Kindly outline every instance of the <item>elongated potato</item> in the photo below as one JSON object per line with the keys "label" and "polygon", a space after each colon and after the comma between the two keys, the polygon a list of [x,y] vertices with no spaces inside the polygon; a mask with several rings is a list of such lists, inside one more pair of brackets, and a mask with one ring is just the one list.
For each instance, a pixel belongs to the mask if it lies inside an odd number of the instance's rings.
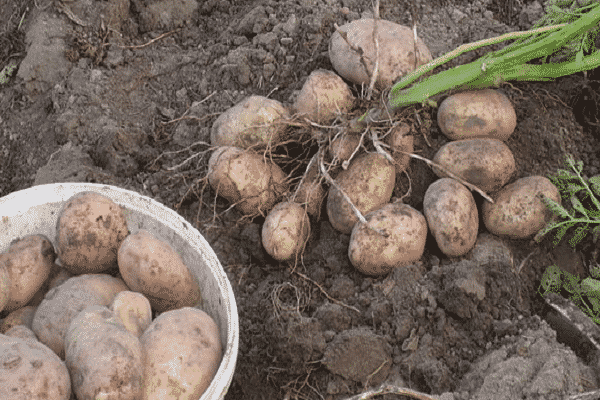
{"label": "elongated potato", "polygon": [[265,249],[275,260],[284,261],[291,260],[303,250],[310,232],[310,222],[307,213],[301,205],[291,202],[281,202],[274,207],[269,213],[266,218],[262,228],[262,242]]}
{"label": "elongated potato", "polygon": [[208,387],[215,376],[220,364],[223,352],[218,328],[212,318],[202,310],[187,307],[181,309],[169,311],[158,316],[140,338],[143,348],[144,370],[144,387],[142,400],[197,400]]}
{"label": "elongated potato", "polygon": [[197,280],[185,264],[178,253],[167,243],[157,238],[147,231],[142,230],[128,236],[122,244],[118,253],[118,260],[119,270],[124,280],[132,291],[141,293],[148,298],[153,309],[160,312],[187,306],[196,306],[201,299],[200,289]]}

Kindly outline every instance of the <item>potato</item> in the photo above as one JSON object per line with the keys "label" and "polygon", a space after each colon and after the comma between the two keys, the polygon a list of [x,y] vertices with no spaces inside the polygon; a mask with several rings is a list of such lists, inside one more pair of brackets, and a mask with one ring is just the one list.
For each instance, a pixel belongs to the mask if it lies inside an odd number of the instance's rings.
{"label": "potato", "polygon": [[118,293],[129,289],[122,280],[103,274],[86,274],[71,278],[61,285],[49,291],[44,299],[38,307],[35,313],[32,325],[32,329],[39,339],[43,343],[56,353],[60,357],[64,359],[64,340],[67,329],[72,319],[88,305],[99,305],[108,306]]}
{"label": "potato", "polygon": [[[516,171],[515,159],[510,149],[501,141],[493,139],[466,139],[447,143],[438,150],[434,157],[433,161],[461,178],[474,185],[485,192],[494,192],[502,188],[512,177]],[[438,177],[448,177],[445,173],[434,167],[434,171]]]}
{"label": "potato", "polygon": [[0,399],[13,400],[28,400],[33,399],[56,400],[70,400],[71,394],[71,383],[68,370],[60,358],[47,347],[35,340],[12,337],[0,334]]}
{"label": "potato", "polygon": [[442,178],[431,184],[424,195],[423,206],[425,216],[429,227],[441,251],[448,256],[462,256],[472,249],[477,239],[479,224],[478,210],[474,199],[470,191],[462,184],[452,178]]}
{"label": "potato", "polygon": [[346,133],[338,136],[333,139],[328,149],[331,156],[334,161],[337,160],[342,163],[350,159],[353,154],[361,143],[361,136],[357,134]]}
{"label": "potato", "polygon": [[29,327],[22,325],[16,325],[7,330],[5,334],[7,336],[36,341],[39,342],[35,334]]}
{"label": "potato", "polygon": [[12,242],[7,252],[0,254],[0,269],[4,269],[8,272],[11,284],[10,294],[10,298],[3,309],[10,312],[25,306],[45,283],[49,276],[56,257],[53,245],[44,235],[30,235]]}
{"label": "potato", "polygon": [[11,286],[10,276],[6,267],[1,265],[0,266],[0,311],[1,313],[10,299]]}
{"label": "potato", "polygon": [[152,319],[152,312],[150,302],[143,294],[130,291],[125,291],[117,294],[115,298],[111,304],[110,308],[113,313],[125,327],[129,331],[137,337],[140,337],[150,324]]}
{"label": "potato", "polygon": [[187,306],[196,306],[201,300],[200,289],[197,280],[185,264],[178,253],[167,243],[154,237],[149,231],[142,230],[127,237],[119,249],[118,256],[119,270],[124,280],[132,291],[140,292],[148,298],[153,309],[160,312]]}
{"label": "potato", "polygon": [[216,146],[234,146],[242,148],[248,148],[252,146],[266,147],[271,145],[275,146],[280,143],[282,134],[287,126],[285,121],[289,116],[289,112],[279,101],[256,95],[246,98],[220,115],[214,123],[211,132],[211,145]]}
{"label": "potato", "polygon": [[[373,38],[375,19],[360,19],[341,26],[339,29],[347,35],[346,41],[337,30],[332,36],[329,45],[329,58],[334,68],[340,76],[356,84],[368,85],[374,69],[377,52]],[[386,20],[378,19],[377,35],[379,46],[379,69],[376,87],[382,89],[389,87],[399,78],[411,72],[416,68],[432,60],[431,53],[421,39],[417,40],[418,59],[415,55],[414,35],[412,29]],[[348,42],[355,48],[361,49],[362,54],[349,47]]]}
{"label": "potato", "polygon": [[[351,234],[348,255],[353,266],[366,275],[380,276],[389,273],[392,269],[409,265],[419,260],[423,254],[427,235],[427,226],[425,218],[422,214],[408,205],[399,203],[395,204],[387,204],[365,215],[366,223],[358,222],[354,227]],[[386,233],[387,237],[381,235]]]}
{"label": "potato", "polygon": [[561,205],[561,198],[558,190],[549,179],[542,176],[530,176],[518,180],[508,185],[491,197],[495,203],[484,202],[482,208],[484,224],[489,232],[499,236],[503,236],[514,239],[524,239],[533,236],[549,222],[553,215],[539,196],[544,195]]}
{"label": "potato", "polygon": [[143,369],[142,364],[142,349],[140,341],[137,336],[127,330],[109,309],[104,306],[88,306],[78,314],[70,323],[65,338],[65,362],[70,373],[73,391],[79,400],[113,399],[126,400],[136,400],[141,398]]}
{"label": "potato", "polygon": [[31,329],[33,320],[35,314],[36,308],[31,306],[27,306],[12,312],[4,319],[0,325],[0,333],[5,333],[11,328],[15,326],[23,325]]}
{"label": "potato", "polygon": [[405,153],[412,153],[414,150],[414,137],[410,133],[410,126],[405,123],[401,123],[398,125],[394,126],[389,134],[385,138],[385,143],[390,146],[390,152],[396,163],[395,166],[397,176],[407,169],[409,165],[411,157]]}
{"label": "potato", "polygon": [[319,165],[315,162],[308,167],[304,180],[299,183],[299,187],[296,189],[294,201],[295,202],[305,207],[307,213],[312,216],[317,220],[320,218],[322,204],[325,197],[325,190],[321,182],[321,177],[319,173]]}
{"label": "potato", "polygon": [[54,262],[51,267],[49,276],[44,283],[27,304],[30,306],[37,307],[41,302],[45,296],[46,293],[53,287],[57,281],[57,277],[62,277],[64,278],[61,283],[68,279],[66,276],[71,277],[72,275],[55,262]]}
{"label": "potato", "polygon": [[237,206],[242,213],[251,215],[260,214],[264,215],[273,207],[278,200],[287,190],[286,176],[282,170],[275,164],[266,159],[262,155],[235,147],[220,147],[210,156],[209,163],[208,178],[211,186],[218,194]]}
{"label": "potato", "polygon": [[143,378],[144,384],[142,400],[197,400],[208,387],[215,376],[220,364],[222,356],[222,348],[218,327],[209,315],[198,309],[186,307],[164,313],[157,317],[140,338],[143,348],[144,370]]}
{"label": "potato", "polygon": [[348,85],[334,72],[322,69],[318,69],[311,73],[304,84],[294,104],[295,111],[312,121],[321,124],[326,124],[331,122],[339,115],[345,115],[352,107],[354,101],[354,97]]}
{"label": "potato", "polygon": [[117,249],[128,234],[126,219],[122,208],[110,199],[95,192],[82,192],[69,199],[62,209],[59,216],[56,229],[57,233],[56,239],[58,255],[63,267],[74,274],[95,273],[101,272],[116,266]]}
{"label": "potato", "polygon": [[[347,170],[341,171],[335,180],[337,184],[346,194],[355,206],[363,215],[381,206],[389,201],[393,192],[395,181],[395,168],[384,156],[374,153],[368,153],[360,155],[353,160]],[[347,201],[343,197],[339,190],[332,186],[329,191],[327,203],[327,212],[330,222],[335,229],[344,234],[350,234],[354,225],[358,220]]]}
{"label": "potato", "polygon": [[488,138],[506,141],[514,131],[516,126],[516,113],[509,99],[499,91],[490,89],[467,91],[450,96],[442,102],[438,110],[438,124],[443,133],[451,140],[482,138]]}
{"label": "potato", "polygon": [[303,251],[310,232],[310,222],[307,213],[301,205],[291,202],[281,202],[274,207],[269,213],[266,218],[262,228],[262,244],[266,251],[274,258],[279,261],[283,261],[292,260]]}

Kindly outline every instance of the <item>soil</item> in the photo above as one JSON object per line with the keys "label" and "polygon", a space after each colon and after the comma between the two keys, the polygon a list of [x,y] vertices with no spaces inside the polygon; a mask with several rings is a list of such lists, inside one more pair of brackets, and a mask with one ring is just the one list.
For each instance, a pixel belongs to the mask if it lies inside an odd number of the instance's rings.
{"label": "soil", "polygon": [[[0,15],[11,16],[0,23],[0,67],[18,65],[9,81],[0,87],[0,196],[36,185],[60,182],[98,182],[135,190],[178,211],[203,234],[215,250],[234,288],[240,321],[240,345],[236,371],[225,399],[344,399],[380,384],[396,385],[449,399],[558,399],[598,388],[600,377],[596,360],[575,344],[563,345],[545,319],[548,312],[537,288],[544,269],[553,263],[584,278],[593,255],[593,243],[587,238],[573,250],[565,242],[554,248],[550,237],[541,242],[502,239],[486,233],[482,222],[476,247],[466,256],[454,259],[443,256],[430,235],[421,261],[381,278],[370,278],[353,269],[347,255],[349,236],[337,233],[325,218],[313,222],[311,239],[301,260],[293,265],[275,262],[261,247],[261,217],[247,219],[208,188],[206,178],[211,126],[219,114],[251,94],[267,96],[290,106],[310,72],[319,68],[333,70],[326,50],[335,25],[372,15],[372,3],[354,0],[182,0],[113,0],[105,2],[89,0],[0,0]],[[500,89],[510,98],[517,112],[517,128],[507,142],[516,159],[517,172],[512,180],[533,175],[547,176],[562,167],[566,152],[583,161],[585,177],[600,174],[595,72],[562,77],[553,82],[503,84]],[[398,0],[381,2],[380,17],[408,26],[416,20],[419,34],[435,58],[465,43],[529,28],[544,12],[539,1]],[[437,126],[436,109],[417,107],[400,115],[413,129],[416,153],[430,159],[447,140]],[[425,189],[437,178],[426,164],[413,159],[408,170],[412,191],[403,201],[421,211]],[[488,47],[459,57],[444,68],[471,61],[489,51]],[[396,185],[395,197],[401,197],[409,185],[405,175]],[[390,394],[379,398],[396,399],[404,397]],[[353,86],[356,97],[362,88]]]}

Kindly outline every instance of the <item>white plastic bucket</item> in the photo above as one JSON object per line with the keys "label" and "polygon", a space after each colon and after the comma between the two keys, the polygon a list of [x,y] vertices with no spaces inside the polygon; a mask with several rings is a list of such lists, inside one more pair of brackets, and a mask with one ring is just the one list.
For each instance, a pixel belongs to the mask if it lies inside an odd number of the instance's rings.
{"label": "white plastic bucket", "polygon": [[219,327],[224,351],[223,359],[214,379],[199,400],[212,400],[223,399],[232,380],[237,358],[239,338],[239,326],[237,308],[231,285],[216,255],[204,237],[190,224],[176,212],[150,198],[131,191],[108,185],[85,183],[61,183],[36,186],[0,198],[0,252],[6,251],[12,241],[17,238],[32,234],[43,234],[55,243],[57,217],[63,205],[71,196],[84,191],[94,191],[112,199],[116,203],[125,207],[128,227],[132,234],[143,228],[167,242],[182,256],[183,260],[198,279],[203,300],[201,308],[213,318]]}

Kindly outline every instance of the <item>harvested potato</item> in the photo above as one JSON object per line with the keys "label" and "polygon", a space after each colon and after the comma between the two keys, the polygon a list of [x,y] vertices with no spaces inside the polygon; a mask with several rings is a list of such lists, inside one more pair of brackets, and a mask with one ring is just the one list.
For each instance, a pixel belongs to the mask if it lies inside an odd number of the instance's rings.
{"label": "harvested potato", "polygon": [[518,180],[508,185],[492,196],[494,203],[484,202],[482,209],[484,223],[489,232],[499,236],[503,236],[514,239],[524,239],[533,236],[549,222],[553,215],[541,199],[541,195],[545,196],[560,204],[561,198],[558,190],[549,179],[542,176],[530,176]]}
{"label": "harvested potato", "polygon": [[[72,275],[55,262],[52,264],[48,278],[46,279],[44,283],[27,304],[31,306],[37,307],[41,302],[49,290],[56,285],[57,279],[58,276],[63,277],[67,276],[71,277]],[[69,278],[64,278],[62,282]]]}
{"label": "harvested potato", "polygon": [[294,201],[295,202],[305,207],[307,213],[312,216],[317,220],[320,218],[322,204],[325,197],[325,190],[321,182],[321,177],[319,173],[318,163],[314,162],[308,166],[304,180],[299,183],[299,187],[296,189]]}
{"label": "harvested potato", "polygon": [[244,214],[266,214],[275,204],[287,190],[286,176],[282,170],[275,164],[266,159],[262,155],[235,147],[220,147],[210,156],[209,163],[208,178],[211,186],[218,194],[232,203],[236,203],[237,208]]}
{"label": "harvested potato", "polygon": [[7,336],[19,338],[28,340],[32,340],[38,342],[37,338],[35,334],[29,327],[22,325],[16,325],[7,330],[5,334]]}
{"label": "harvested potato", "polygon": [[40,341],[46,345],[60,357],[64,360],[64,338],[68,327],[71,321],[81,310],[90,305],[100,305],[109,306],[118,293],[129,289],[122,280],[105,274],[86,274],[71,278],[61,285],[49,291],[36,310],[32,325],[32,329]]}
{"label": "harvested potato", "polygon": [[[441,147],[435,155],[433,161],[468,182],[476,186],[485,192],[494,192],[502,188],[512,177],[516,171],[515,159],[510,149],[501,141],[493,139],[467,139],[450,142]],[[444,172],[434,167],[434,171],[438,177],[448,177]]]}
{"label": "harvested potato", "polygon": [[71,394],[71,383],[69,373],[66,366],[53,351],[36,340],[11,337],[0,334],[0,399],[13,400],[37,399],[52,400],[70,400]]}
{"label": "harvested potato", "polygon": [[307,213],[301,205],[291,202],[281,202],[274,207],[269,213],[266,218],[262,228],[262,244],[266,251],[274,258],[279,261],[285,261],[293,259],[303,250],[310,232],[310,222]]}
{"label": "harvested potato", "polygon": [[141,398],[142,388],[142,347],[139,339],[122,325],[120,320],[106,306],[88,306],[83,310],[71,321],[65,336],[65,362],[70,373],[72,381],[72,389],[79,400],[113,399],[126,400],[136,400]]}
{"label": "harvested potato", "polygon": [[425,216],[429,227],[441,251],[448,256],[460,256],[465,254],[473,248],[477,239],[479,224],[479,216],[475,201],[470,191],[462,184],[452,178],[442,178],[431,184],[424,195],[423,206]]}
{"label": "harvested potato", "polygon": [[4,319],[0,325],[0,333],[5,333],[11,328],[15,326],[23,325],[31,329],[34,315],[37,307],[26,306],[12,312]]}
{"label": "harvested potato", "polygon": [[[360,155],[353,160],[347,170],[341,171],[335,180],[337,184],[346,194],[355,206],[363,215],[381,206],[389,201],[393,192],[395,181],[395,168],[384,156],[376,153],[368,153]],[[331,186],[328,196],[327,205],[327,213],[331,224],[338,231],[349,235],[358,219],[351,207],[337,188]]]}
{"label": "harvested potato", "polygon": [[108,198],[95,192],[82,192],[70,198],[61,210],[56,227],[57,235],[56,240],[58,255],[63,267],[74,274],[97,273],[116,266],[117,251],[121,243],[128,234],[127,224],[124,213],[121,207]]}
{"label": "harvested potato", "polygon": [[450,96],[442,102],[438,110],[438,124],[443,133],[451,140],[455,140],[479,138],[488,138],[506,141],[514,131],[516,126],[516,113],[509,99],[499,91],[490,89],[467,91]]}
{"label": "harvested potato", "polygon": [[345,115],[352,107],[354,100],[350,87],[334,72],[322,69],[318,69],[311,73],[304,84],[294,104],[295,111],[312,121],[321,124],[326,124],[331,122],[340,114]]}
{"label": "harvested potato", "polygon": [[353,154],[361,143],[361,136],[357,134],[347,133],[346,134],[340,135],[334,138],[331,143],[328,147],[329,152],[333,160],[335,161],[337,160],[342,163],[350,159]]}
{"label": "harvested potato", "polygon": [[389,134],[385,138],[385,142],[390,148],[390,152],[396,163],[395,166],[397,176],[407,169],[409,165],[411,156],[403,153],[413,153],[414,149],[414,137],[410,133],[410,126],[405,123],[401,123],[398,125],[394,126]]}
{"label": "harvested potato", "polygon": [[6,267],[1,265],[0,266],[0,313],[4,309],[7,303],[9,302],[10,298],[11,285],[10,276]]}
{"label": "harvested potato", "polygon": [[143,348],[144,370],[143,379],[144,383],[143,400],[197,400],[208,387],[213,379],[219,367],[222,356],[222,348],[218,327],[210,316],[199,309],[186,307],[181,309],[166,312],[157,317],[143,334],[140,339]]}
{"label": "harvested potato", "polygon": [[196,306],[201,299],[200,289],[197,280],[185,264],[178,253],[167,243],[155,237],[149,231],[142,230],[127,237],[119,249],[118,256],[119,270],[124,280],[132,291],[140,292],[148,298],[153,309],[160,312],[187,306]]}
{"label": "harvested potato", "polygon": [[56,257],[53,245],[44,235],[30,235],[12,242],[7,252],[0,254],[0,269],[4,268],[9,274],[11,285],[10,294],[10,298],[3,310],[11,312],[25,306],[45,283],[49,276]]}
{"label": "harvested potato", "polygon": [[[373,37],[374,27],[377,20],[371,19],[360,19],[341,26],[339,30],[346,33],[346,39],[337,31],[332,35],[329,45],[329,58],[335,70],[344,78],[356,84],[369,85],[374,68],[377,53]],[[414,34],[412,29],[386,20],[378,19],[377,35],[379,46],[379,69],[375,87],[382,89],[389,87],[401,77],[432,60],[430,51],[421,39],[417,40],[418,59],[415,61],[415,53]],[[354,50],[349,46],[348,42],[356,49],[361,49],[362,54]]]}
{"label": "harvested potato", "polygon": [[220,115],[214,123],[211,132],[211,145],[216,146],[234,146],[242,148],[248,148],[252,146],[266,147],[271,145],[275,146],[280,143],[282,134],[287,126],[285,121],[289,116],[289,112],[279,101],[256,95],[246,98]]}
{"label": "harvested potato", "polygon": [[408,205],[400,203],[396,204],[387,204],[365,215],[366,225],[359,221],[354,227],[351,234],[348,255],[353,266],[366,275],[380,276],[389,273],[392,269],[409,265],[419,260],[423,254],[427,235],[427,226],[425,218],[422,214]]}
{"label": "harvested potato", "polygon": [[129,291],[125,291],[117,294],[110,307],[116,318],[118,318],[128,331],[129,331],[137,337],[141,336],[141,335],[150,324],[152,319],[152,312],[149,300],[141,293]]}

